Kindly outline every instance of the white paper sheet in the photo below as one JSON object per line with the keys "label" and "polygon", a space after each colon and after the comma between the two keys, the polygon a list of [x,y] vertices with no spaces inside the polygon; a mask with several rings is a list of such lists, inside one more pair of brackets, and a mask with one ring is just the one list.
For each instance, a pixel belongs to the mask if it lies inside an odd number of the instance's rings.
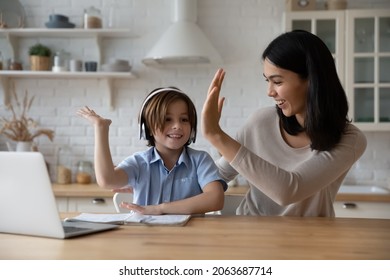
{"label": "white paper sheet", "polygon": [[153,225],[184,225],[191,217],[191,215],[144,215],[139,213],[133,212],[128,213],[116,213],[112,214],[90,213],[81,213],[80,215],[70,218],[64,219],[67,221],[82,221],[100,223],[107,223],[124,224],[139,223]]}

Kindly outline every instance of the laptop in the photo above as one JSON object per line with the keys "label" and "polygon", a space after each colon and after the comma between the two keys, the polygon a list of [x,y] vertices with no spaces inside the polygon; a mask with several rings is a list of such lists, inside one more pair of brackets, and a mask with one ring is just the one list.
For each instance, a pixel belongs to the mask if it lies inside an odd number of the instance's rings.
{"label": "laptop", "polygon": [[0,233],[6,233],[37,236],[64,239],[118,228],[119,225],[83,222],[66,222],[61,219],[58,210],[47,168],[43,155],[39,152],[0,152]]}

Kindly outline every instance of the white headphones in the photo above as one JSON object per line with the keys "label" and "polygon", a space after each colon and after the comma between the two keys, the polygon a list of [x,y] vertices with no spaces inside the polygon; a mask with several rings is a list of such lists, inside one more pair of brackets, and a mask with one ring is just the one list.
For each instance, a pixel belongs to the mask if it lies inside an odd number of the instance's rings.
{"label": "white headphones", "polygon": [[[149,137],[150,136],[146,135],[146,130],[145,123],[142,117],[143,115],[144,108],[146,105],[153,97],[162,92],[172,91],[183,94],[183,95],[187,96],[184,92],[178,89],[170,87],[165,87],[167,88],[162,88],[155,91],[149,94],[144,101],[141,107],[141,108],[138,119],[139,125],[139,135],[140,139],[149,140]],[[196,135],[196,127],[192,128],[191,135],[189,141],[190,144],[191,142],[195,143]]]}

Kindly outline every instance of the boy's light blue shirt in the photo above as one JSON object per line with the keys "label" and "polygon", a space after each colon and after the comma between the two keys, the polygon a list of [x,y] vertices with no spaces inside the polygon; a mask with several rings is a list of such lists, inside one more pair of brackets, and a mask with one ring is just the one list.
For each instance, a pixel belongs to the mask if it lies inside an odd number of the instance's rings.
{"label": "boy's light blue shirt", "polygon": [[133,154],[122,161],[118,166],[126,172],[129,179],[128,184],[134,188],[133,202],[140,205],[154,205],[179,200],[197,195],[203,192],[202,189],[209,183],[213,181],[220,181],[226,191],[227,185],[220,175],[218,169],[210,155],[204,151],[200,151],[187,147],[183,151],[172,171],[167,170],[157,150],[153,146],[147,150]]}

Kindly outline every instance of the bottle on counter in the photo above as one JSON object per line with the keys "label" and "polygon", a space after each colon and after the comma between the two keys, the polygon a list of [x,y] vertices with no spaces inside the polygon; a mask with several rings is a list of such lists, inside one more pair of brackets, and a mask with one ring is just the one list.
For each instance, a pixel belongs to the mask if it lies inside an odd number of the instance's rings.
{"label": "bottle on counter", "polygon": [[11,59],[10,62],[9,66],[9,70],[15,70],[19,71],[23,70],[23,68],[22,63],[14,59]]}
{"label": "bottle on counter", "polygon": [[89,184],[93,182],[94,174],[92,162],[88,161],[79,161],[77,169],[76,180],[77,183],[82,184]]}
{"label": "bottle on counter", "polygon": [[107,27],[110,28],[118,28],[119,26],[118,22],[119,20],[118,13],[117,15],[118,8],[114,2],[112,5],[110,5],[108,18],[107,23]]}
{"label": "bottle on counter", "polygon": [[72,155],[70,147],[66,146],[62,147],[60,147],[58,151],[57,164],[57,183],[60,184],[71,184],[72,182],[72,173],[71,169],[72,165]]}

